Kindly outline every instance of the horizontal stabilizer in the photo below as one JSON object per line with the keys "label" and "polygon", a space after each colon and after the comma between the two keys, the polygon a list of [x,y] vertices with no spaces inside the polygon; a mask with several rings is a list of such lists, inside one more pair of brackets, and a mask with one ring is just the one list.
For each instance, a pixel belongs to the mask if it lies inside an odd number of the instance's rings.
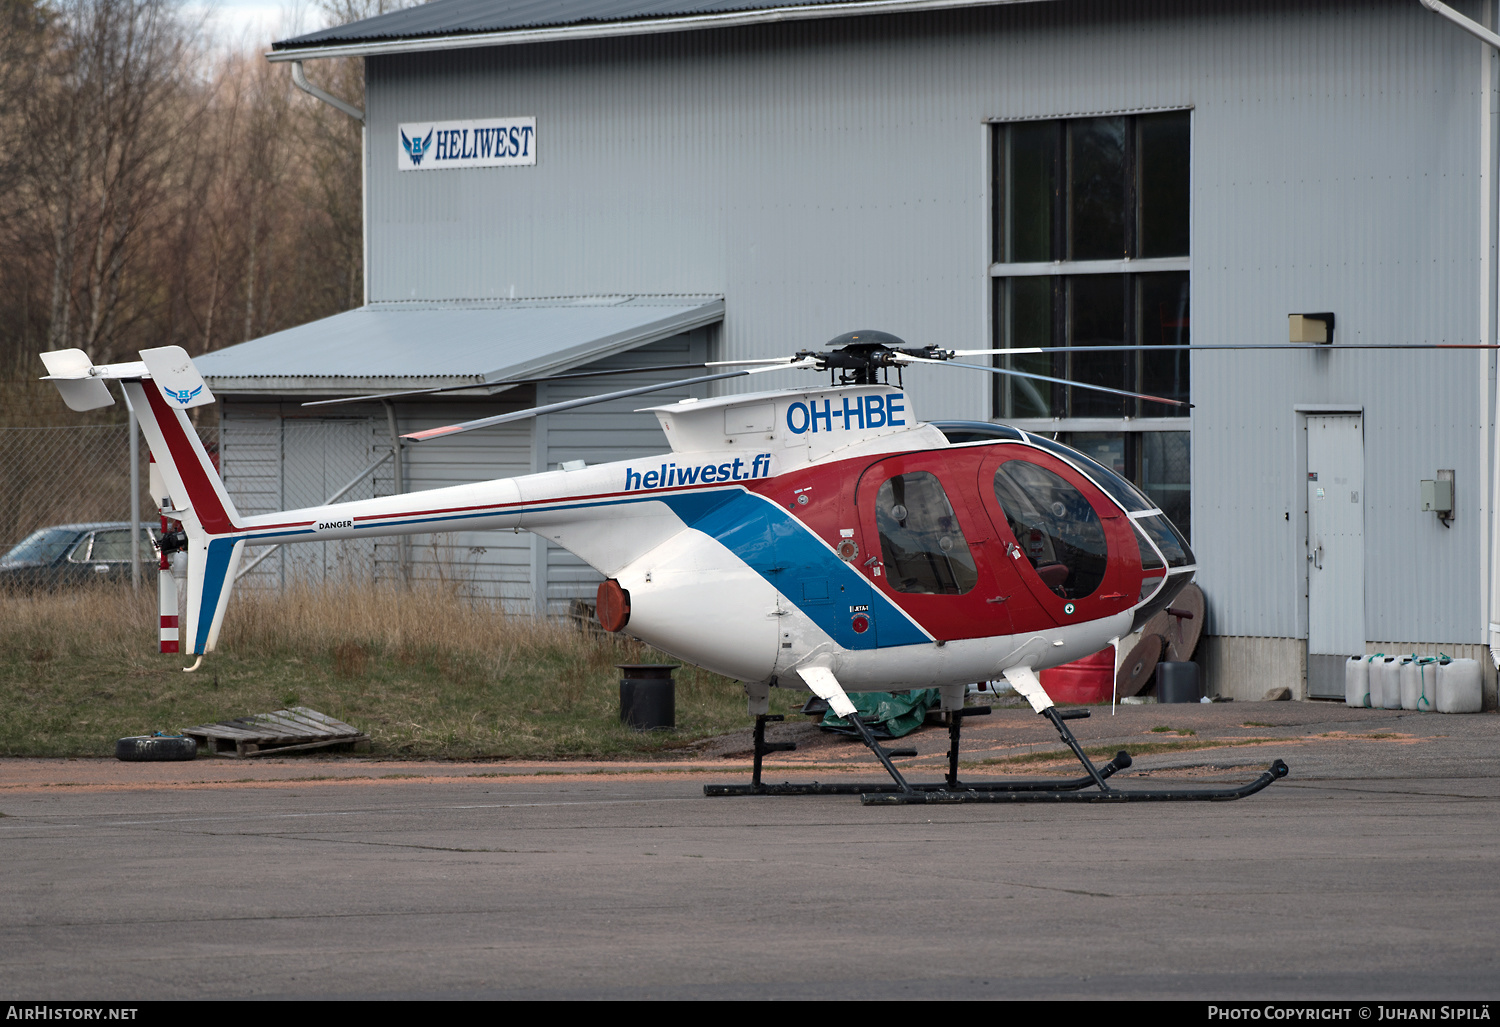
{"label": "horizontal stabilizer", "polygon": [[41,357],[49,373],[43,380],[54,381],[66,405],[74,411],[85,411],[111,406],[114,401],[103,380],[89,375],[93,368],[86,353],[78,348],[41,353]]}

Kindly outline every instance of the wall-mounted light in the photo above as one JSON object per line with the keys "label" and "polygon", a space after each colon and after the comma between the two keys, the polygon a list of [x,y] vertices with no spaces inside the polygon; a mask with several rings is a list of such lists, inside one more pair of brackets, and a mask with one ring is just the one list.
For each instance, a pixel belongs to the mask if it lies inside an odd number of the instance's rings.
{"label": "wall-mounted light", "polygon": [[1289,339],[1290,343],[1317,344],[1332,344],[1334,338],[1335,316],[1332,312],[1289,314]]}

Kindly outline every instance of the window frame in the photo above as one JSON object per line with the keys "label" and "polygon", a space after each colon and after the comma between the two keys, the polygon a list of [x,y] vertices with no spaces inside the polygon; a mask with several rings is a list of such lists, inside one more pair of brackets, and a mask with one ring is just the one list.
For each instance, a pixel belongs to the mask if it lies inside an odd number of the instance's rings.
{"label": "window frame", "polygon": [[[1133,119],[1156,114],[1181,113],[1188,114],[1188,236],[1191,241],[1195,214],[1192,145],[1197,136],[1196,111],[1192,104],[1022,117],[994,117],[985,120],[986,187],[990,200],[986,250],[986,286],[984,299],[994,348],[1008,348],[1008,316],[1001,294],[1008,280],[1043,277],[1065,280],[1057,285],[1065,291],[1067,277],[1087,275],[1127,275],[1127,334],[1131,343],[1138,341],[1140,315],[1134,308],[1139,291],[1135,276],[1158,273],[1186,273],[1191,297],[1192,255],[1123,258],[1104,260],[1011,261],[1001,259],[1011,215],[1011,197],[1006,180],[1009,132],[1000,143],[1002,130],[1014,125],[1105,117],[1131,117],[1133,126],[1126,136],[1133,142],[1139,134]],[[1125,477],[1142,489],[1140,454],[1146,432],[1186,432],[1193,453],[1193,420],[1190,410],[1178,416],[1065,416],[1069,411],[1044,417],[1016,417],[1005,414],[1005,376],[993,375],[990,419],[1031,432],[1065,440],[1075,434],[1117,434],[1126,436],[1127,465]],[[1139,161],[1130,155],[1128,196],[1132,207],[1127,245],[1135,246],[1139,235]],[[1060,326],[1066,339],[1066,325],[1067,299],[1053,295],[1054,340]],[[1066,252],[1066,224],[1058,226],[1054,215],[1054,252]],[[1052,376],[1067,378],[1068,365],[1061,354],[1054,357]],[[1134,364],[1135,379],[1140,380],[1142,354],[1138,353]],[[1005,367],[1006,355],[994,355],[994,366]],[[1192,475],[1185,486],[1191,503]],[[1056,203],[1066,210],[1066,195]],[[1138,400],[1133,409],[1139,413],[1141,406]]]}
{"label": "window frame", "polygon": [[[990,210],[987,258],[987,307],[993,348],[1010,348],[1006,294],[1010,280],[1041,277],[1054,278],[1051,303],[1053,345],[1066,345],[1071,317],[1068,279],[1082,276],[1124,275],[1124,343],[1139,342],[1138,276],[1156,273],[1186,273],[1191,296],[1191,253],[1178,256],[1138,257],[1141,213],[1140,164],[1135,143],[1140,133],[1139,118],[1179,112],[1188,116],[1188,238],[1193,230],[1191,143],[1194,136],[1194,106],[1184,105],[1029,118],[987,119],[986,124]],[[1130,208],[1125,218],[1124,253],[1120,259],[1068,260],[1068,123],[1117,116],[1128,120],[1125,142],[1126,175],[1124,201]],[[1014,220],[1008,181],[1013,125],[1058,124],[1054,169],[1051,252],[1065,257],[1046,261],[1009,261],[1007,252],[1009,224]],[[1142,416],[1143,401],[1135,401],[1118,416],[1073,416],[1071,390],[1062,390],[1061,398],[1054,394],[1050,417],[1013,417],[1006,409],[1007,377],[995,375],[992,382],[991,417],[1031,430],[1085,430],[1078,422],[1129,421],[1140,430],[1179,430],[1190,414]],[[1144,352],[1132,353],[1124,387],[1133,390],[1141,379]],[[1072,354],[1053,355],[1051,376],[1068,379]],[[1007,355],[994,354],[994,367],[1007,367]]]}

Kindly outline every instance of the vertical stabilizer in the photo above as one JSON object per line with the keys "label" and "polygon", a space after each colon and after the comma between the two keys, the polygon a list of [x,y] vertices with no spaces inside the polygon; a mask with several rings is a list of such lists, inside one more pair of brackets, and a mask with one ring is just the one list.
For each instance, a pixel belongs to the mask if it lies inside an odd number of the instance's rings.
{"label": "vertical stabilizer", "polygon": [[[185,412],[190,407],[214,401],[207,389],[192,383],[202,382],[179,346],[159,350],[142,352],[149,368],[162,360],[158,355],[165,353],[168,365],[178,353],[189,368],[167,367],[173,377],[161,385],[153,377],[121,382],[128,402],[137,415],[153,457],[151,480],[154,499],[161,505],[164,516],[180,522],[187,537],[186,601],[178,641],[180,651],[199,655],[214,649],[244,542],[232,536],[239,531],[239,516],[209,456]],[[165,591],[176,586],[162,581],[162,651],[168,651],[167,618],[176,615],[175,597],[169,614]]]}

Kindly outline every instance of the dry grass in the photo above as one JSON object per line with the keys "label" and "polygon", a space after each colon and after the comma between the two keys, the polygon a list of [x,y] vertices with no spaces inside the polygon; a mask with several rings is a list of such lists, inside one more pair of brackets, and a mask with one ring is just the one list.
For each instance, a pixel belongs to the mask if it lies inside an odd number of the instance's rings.
{"label": "dry grass", "polygon": [[232,598],[219,646],[195,675],[181,673],[187,659],[156,653],[154,589],[96,588],[52,596],[0,596],[0,755],[109,755],[118,736],[181,728],[296,704],[305,705],[359,726],[372,736],[375,753],[459,758],[616,756],[669,750],[749,724],[738,684],[691,666],[677,671],[677,731],[640,734],[618,724],[618,663],[677,662],[631,639],[585,635],[569,625],[505,615],[492,606],[463,599],[455,587],[417,585],[410,589],[345,584],[295,589],[282,596],[244,592]]}

